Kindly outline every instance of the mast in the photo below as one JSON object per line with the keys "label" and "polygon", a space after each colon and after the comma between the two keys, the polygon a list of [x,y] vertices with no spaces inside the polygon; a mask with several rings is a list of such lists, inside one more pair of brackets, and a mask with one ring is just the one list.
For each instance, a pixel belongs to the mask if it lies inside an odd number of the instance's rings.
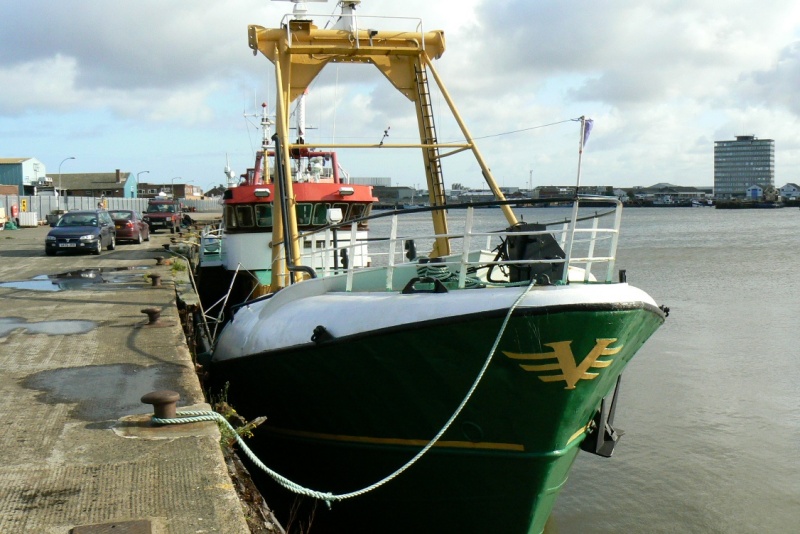
{"label": "mast", "polygon": [[236,187],[238,184],[235,173],[230,166],[228,154],[226,152],[226,165],[224,169],[224,173],[226,177],[226,184],[227,188]]}
{"label": "mast", "polygon": [[[579,191],[581,179],[581,168],[583,151],[593,124],[592,119],[586,119],[584,115],[578,119],[580,122],[580,134],[578,156],[578,166],[576,184],[571,219],[573,223],[567,238],[565,265],[568,266],[570,262],[570,257],[575,235],[576,224],[579,208]],[[565,268],[563,272],[562,283],[568,283],[569,269]]]}

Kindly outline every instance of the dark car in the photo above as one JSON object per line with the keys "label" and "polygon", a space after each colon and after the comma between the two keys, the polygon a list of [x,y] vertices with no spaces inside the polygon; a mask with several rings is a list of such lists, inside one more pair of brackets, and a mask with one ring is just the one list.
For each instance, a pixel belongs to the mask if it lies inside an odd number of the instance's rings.
{"label": "dark car", "polygon": [[104,245],[109,251],[115,248],[116,239],[115,226],[108,212],[104,210],[91,210],[89,211],[74,211],[65,213],[56,223],[51,224],[51,229],[46,237],[45,248],[46,254],[50,256],[54,255],[59,251],[88,251],[99,256]]}
{"label": "dark car", "polygon": [[143,219],[150,227],[151,232],[155,233],[158,229],[162,228],[169,229],[172,234],[180,230],[182,205],[181,203],[171,199],[167,200],[154,199],[149,201],[147,208],[145,211]]}
{"label": "dark car", "polygon": [[144,241],[150,241],[150,234],[149,225],[143,221],[139,214],[135,211],[131,210],[113,210],[108,212],[114,223],[116,231],[116,241],[132,241],[140,244]]}

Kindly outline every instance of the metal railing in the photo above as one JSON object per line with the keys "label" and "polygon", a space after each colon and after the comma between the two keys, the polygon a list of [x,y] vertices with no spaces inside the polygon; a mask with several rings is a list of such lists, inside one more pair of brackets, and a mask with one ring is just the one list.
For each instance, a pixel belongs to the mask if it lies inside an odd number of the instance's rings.
{"label": "metal railing", "polygon": [[[452,245],[453,253],[446,257],[438,258],[428,264],[438,270],[447,269],[454,287],[461,288],[482,284],[495,284],[514,283],[508,276],[509,265],[528,268],[538,264],[563,265],[561,279],[551,281],[556,283],[593,282],[612,282],[614,272],[622,205],[621,201],[609,197],[583,196],[574,200],[573,216],[568,220],[544,225],[544,228],[528,229],[519,226],[499,231],[489,231],[476,228],[474,222],[474,206],[466,206],[467,213],[462,227],[446,234],[405,234],[401,227],[404,213],[437,209],[427,208],[400,211],[371,217],[355,222],[338,232],[351,234],[349,239],[335,247],[331,246],[316,247],[301,254],[302,264],[313,266],[319,278],[345,275],[344,291],[377,290],[379,270],[382,289],[395,290],[401,288],[418,273],[419,267],[425,262],[408,252],[411,247],[421,251],[434,243],[437,238],[446,238]],[[552,236],[563,251],[563,257],[552,256],[536,259],[512,259],[499,253],[508,240],[526,236],[546,236]],[[383,238],[356,239],[358,224],[382,216],[390,216],[389,237]],[[600,203],[614,207],[606,212],[582,215],[578,209],[581,203]],[[354,262],[332,266],[331,258],[369,258],[368,266]],[[505,280],[493,281],[485,274],[494,269],[505,272]],[[302,235],[316,243],[312,236],[331,231],[330,227]],[[331,245],[331,240],[326,237],[318,241]],[[438,209],[458,209],[456,205]]]}

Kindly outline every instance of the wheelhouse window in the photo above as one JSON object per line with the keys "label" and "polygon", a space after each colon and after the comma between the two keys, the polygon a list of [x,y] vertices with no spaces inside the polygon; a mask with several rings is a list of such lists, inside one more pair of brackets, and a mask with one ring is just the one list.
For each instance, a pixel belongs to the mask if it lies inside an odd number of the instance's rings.
{"label": "wheelhouse window", "polygon": [[312,220],[313,206],[312,204],[302,203],[304,204],[296,204],[296,216],[298,225],[310,225]]}
{"label": "wheelhouse window", "polygon": [[347,220],[351,220],[367,216],[369,213],[369,209],[372,205],[364,204],[353,204],[352,207],[350,216]]}
{"label": "wheelhouse window", "polygon": [[240,227],[247,228],[253,227],[254,225],[253,211],[252,206],[248,205],[238,206],[236,208],[237,219]]}
{"label": "wheelhouse window", "polygon": [[323,226],[327,224],[327,214],[330,204],[328,203],[320,203],[314,205],[313,216],[312,224],[316,226]]}
{"label": "wheelhouse window", "polygon": [[229,206],[225,206],[225,225],[229,228],[237,228],[238,225],[236,219],[236,215],[234,206],[227,205]]}
{"label": "wheelhouse window", "polygon": [[259,227],[272,227],[272,204],[256,204],[255,209],[256,225]]}

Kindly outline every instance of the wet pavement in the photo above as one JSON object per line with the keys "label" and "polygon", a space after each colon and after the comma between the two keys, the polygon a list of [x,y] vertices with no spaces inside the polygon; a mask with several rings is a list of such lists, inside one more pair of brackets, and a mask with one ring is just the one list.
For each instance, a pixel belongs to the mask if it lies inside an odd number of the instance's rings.
{"label": "wet pavement", "polygon": [[[174,303],[177,278],[170,265],[156,265],[156,256],[168,256],[162,245],[177,237],[160,231],[144,244],[118,244],[115,251],[103,251],[101,255],[44,255],[44,240],[49,227],[0,231],[0,462],[0,532],[67,532],[94,524],[119,529],[138,523],[158,533],[249,532],[218,444],[219,435],[214,423],[197,423],[166,429],[151,427],[148,415],[153,408],[140,402],[142,394],[166,388],[180,393],[179,409],[189,406],[207,410]],[[150,324],[143,309],[160,309],[158,324]],[[151,284],[150,274],[161,275],[161,287]]]}
{"label": "wet pavement", "polygon": [[[121,284],[125,284],[125,289],[138,289],[136,282],[141,282],[145,274],[139,271],[149,270],[149,266],[140,266],[116,267],[98,267],[86,268],[68,272],[34,276],[30,279],[6,282],[0,282],[0,288],[24,289],[39,291],[57,291],[73,289],[84,289],[91,285],[93,289],[102,289],[117,290],[122,289]],[[105,286],[98,284],[112,284]]]}

